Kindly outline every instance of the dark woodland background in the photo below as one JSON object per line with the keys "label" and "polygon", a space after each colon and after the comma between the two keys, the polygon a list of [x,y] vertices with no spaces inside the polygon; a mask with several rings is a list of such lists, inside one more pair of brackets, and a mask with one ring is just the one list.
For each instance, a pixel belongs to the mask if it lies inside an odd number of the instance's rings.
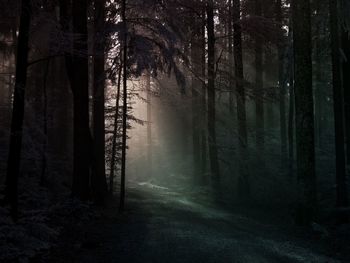
{"label": "dark woodland background", "polygon": [[348,179],[350,171],[350,2],[345,0],[22,0],[0,0],[0,262],[350,262],[349,188]]}

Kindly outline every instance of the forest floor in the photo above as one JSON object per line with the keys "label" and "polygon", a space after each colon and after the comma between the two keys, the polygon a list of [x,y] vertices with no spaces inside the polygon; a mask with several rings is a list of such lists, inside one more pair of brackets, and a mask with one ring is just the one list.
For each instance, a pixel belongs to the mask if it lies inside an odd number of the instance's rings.
{"label": "forest floor", "polygon": [[200,198],[148,183],[129,183],[126,210],[119,214],[116,200],[103,210],[98,218],[81,227],[71,226],[67,229],[61,244],[49,254],[46,262],[61,263],[75,262],[94,263],[102,262],[131,263],[135,262],[152,263],[199,262],[204,263],[253,262],[350,262],[346,259],[347,255],[337,252],[332,238],[322,236],[322,232],[318,235],[307,230],[284,224],[279,217],[271,217],[259,212],[250,213],[248,210],[240,209],[236,211],[220,208],[213,203],[209,203]]}

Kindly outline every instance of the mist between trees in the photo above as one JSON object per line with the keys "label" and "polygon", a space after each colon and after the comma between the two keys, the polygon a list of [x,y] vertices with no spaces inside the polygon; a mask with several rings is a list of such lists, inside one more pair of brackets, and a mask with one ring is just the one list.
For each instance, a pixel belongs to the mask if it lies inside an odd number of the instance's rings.
{"label": "mist between trees", "polygon": [[36,191],[50,191],[52,200],[61,195],[102,206],[112,200],[118,200],[120,212],[127,206],[128,183],[139,183],[189,192],[193,191],[220,206],[272,207],[280,209],[297,225],[308,226],[315,224],[341,224],[349,222],[348,179],[350,167],[350,5],[346,0],[205,0],[135,1],[117,0],[43,0],[19,1],[2,0],[0,14],[0,178],[3,215],[16,222],[27,216],[28,201]]}

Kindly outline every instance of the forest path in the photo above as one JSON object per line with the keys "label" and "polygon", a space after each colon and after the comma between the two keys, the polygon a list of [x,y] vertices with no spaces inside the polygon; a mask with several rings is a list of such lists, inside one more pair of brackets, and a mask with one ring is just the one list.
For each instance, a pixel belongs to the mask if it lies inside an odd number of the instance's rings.
{"label": "forest path", "polygon": [[[192,201],[179,193],[160,187],[146,183],[132,183],[128,189],[126,212],[118,214],[116,205],[111,206],[109,210],[104,212],[100,219],[89,226],[82,245],[72,253],[69,261],[65,258],[63,262],[90,262],[141,263],[155,263],[198,262],[202,263],[259,262],[318,262],[339,262],[315,251],[313,242],[292,237],[280,228],[273,224],[267,225],[251,218]],[[53,262],[62,262],[57,260]]]}

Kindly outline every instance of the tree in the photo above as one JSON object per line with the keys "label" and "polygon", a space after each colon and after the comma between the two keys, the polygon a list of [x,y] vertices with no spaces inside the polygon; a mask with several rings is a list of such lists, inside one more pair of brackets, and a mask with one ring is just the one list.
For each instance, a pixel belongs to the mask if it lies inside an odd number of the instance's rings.
{"label": "tree", "polygon": [[192,100],[192,130],[193,152],[194,172],[195,180],[199,181],[199,177],[201,172],[201,140],[200,119],[201,115],[200,106],[200,90],[201,84],[198,80],[198,78],[201,74],[200,61],[201,63],[200,44],[199,42],[200,38],[200,27],[201,25],[196,17],[192,17],[191,22],[192,28],[190,32],[191,36],[191,52],[190,50],[192,68],[193,74],[191,82]]}
{"label": "tree", "polygon": [[310,0],[293,0],[292,14],[293,18],[294,66],[294,76],[295,84],[294,88],[295,94],[295,112],[296,134],[297,166],[298,183],[299,187],[299,195],[297,215],[297,223],[302,224],[309,224],[315,217],[317,209],[316,181],[315,170],[314,127],[314,112],[312,82],[312,61],[311,56],[312,52],[311,37],[311,19]]}
{"label": "tree", "polygon": [[90,172],[91,154],[91,137],[89,123],[89,106],[88,83],[88,61],[87,38],[87,0],[72,0],[72,24],[74,37],[72,63],[72,72],[73,70],[71,87],[73,92],[73,130],[73,179],[72,194],[82,200],[87,200],[89,197]]}
{"label": "tree", "polygon": [[342,88],[341,70],[340,53],[340,47],[338,13],[338,0],[329,0],[330,25],[331,41],[332,65],[333,102],[334,108],[335,137],[336,165],[336,177],[337,207],[346,207],[348,204],[346,177],[346,159],[345,154],[344,125],[344,108]]}
{"label": "tree", "polygon": [[[350,73],[349,75],[350,69],[350,25],[348,17],[348,11],[350,7],[349,3],[347,1],[343,1],[343,13],[341,17],[342,18],[341,33],[342,49],[344,56],[345,54],[345,59],[342,64],[343,87],[344,101],[345,115],[346,137],[347,153],[346,151],[348,169],[350,172]],[[348,4],[345,6],[346,2]]]}
{"label": "tree", "polygon": [[284,61],[285,53],[285,48],[284,33],[282,27],[283,27],[282,0],[276,0],[276,19],[278,38],[278,42],[277,46],[278,50],[278,61],[279,59],[278,68],[278,72],[279,92],[280,98],[279,96],[280,110],[280,125],[281,147],[281,151],[282,157],[284,160],[286,155],[287,149],[287,138],[286,117],[285,96],[286,92],[285,87],[285,74],[284,70],[285,66],[285,59]]}
{"label": "tree", "polygon": [[147,103],[147,157],[148,171],[148,175],[151,176],[153,171],[152,170],[152,160],[153,162],[152,153],[152,104],[151,81],[151,76],[150,72],[146,72],[146,77],[145,75],[146,81]]}
{"label": "tree", "polygon": [[227,31],[228,37],[228,61],[229,81],[230,92],[229,95],[229,109],[231,113],[233,113],[234,107],[234,101],[233,103],[234,97],[234,80],[233,76],[234,72],[233,67],[233,20],[232,12],[233,12],[232,0],[229,0],[228,3],[229,7],[228,8],[228,21],[227,25],[228,29]]}
{"label": "tree", "polygon": [[[207,85],[203,80],[200,96],[200,101],[201,121],[201,171],[204,175],[207,171],[207,128],[206,130],[207,124]],[[203,5],[200,11],[200,15],[201,17],[200,21],[201,25],[200,30],[200,53],[201,75],[204,80],[206,76],[206,29],[205,6]]]}
{"label": "tree", "polygon": [[127,91],[127,50],[128,52],[127,41],[128,35],[127,31],[126,8],[126,0],[122,0],[121,11],[121,15],[123,26],[123,43],[122,41],[123,49],[123,59],[122,63],[123,67],[123,109],[122,130],[123,128],[122,135],[122,145],[121,176],[120,203],[119,208],[120,212],[124,210],[125,202],[125,188],[126,166],[126,150],[127,144],[126,146],[127,134],[127,110],[128,112],[127,99],[128,96]]}
{"label": "tree", "polygon": [[[288,117],[288,149],[289,169],[289,174],[291,175],[293,174],[294,156],[294,121],[295,109],[294,80],[294,70],[293,37],[293,22],[290,14],[290,18],[288,23],[289,27],[288,38],[289,43],[288,52],[288,75],[289,89],[288,87],[289,94]],[[290,12],[291,14],[291,9]]]}
{"label": "tree", "polygon": [[324,95],[325,93],[324,73],[322,69],[324,58],[325,60],[324,53],[323,55],[325,49],[323,35],[325,35],[324,31],[328,30],[327,25],[324,25],[324,16],[326,15],[323,9],[323,1],[315,1],[314,12],[315,27],[314,52],[314,88],[315,92],[314,96],[315,110],[315,135],[316,145],[321,146],[321,142],[324,132],[326,126],[324,120],[326,111],[324,106],[326,99]]}
{"label": "tree", "polygon": [[207,89],[208,105],[208,135],[209,151],[209,155],[211,171],[211,177],[214,188],[214,190],[218,190],[220,182],[220,172],[219,167],[217,147],[216,136],[216,125],[215,92],[215,43],[214,20],[214,4],[212,0],[209,0],[206,7],[207,21],[208,48],[208,85]]}
{"label": "tree", "polygon": [[11,208],[11,216],[16,222],[18,218],[18,182],[20,170],[20,166],[22,142],[23,122],[24,116],[25,96],[25,92],[27,80],[27,67],[29,48],[29,33],[31,21],[31,15],[32,9],[30,1],[22,0],[21,6],[20,23],[18,33],[18,35],[16,65],[16,80],[14,90],[13,108],[12,115],[10,137],[10,143],[7,167],[5,195],[5,202],[10,204]]}
{"label": "tree", "polygon": [[116,161],[117,145],[118,125],[118,121],[120,116],[119,111],[120,98],[121,90],[121,79],[122,71],[123,67],[120,63],[118,71],[117,90],[116,96],[115,100],[116,100],[114,117],[113,124],[112,146],[111,159],[110,169],[109,180],[109,189],[110,195],[113,195],[114,189],[114,173],[116,169]]}
{"label": "tree", "polygon": [[240,196],[244,198],[249,197],[250,193],[250,190],[248,174],[246,172],[245,162],[246,154],[246,150],[248,142],[246,118],[246,98],[244,84],[243,58],[242,43],[241,13],[241,5],[240,0],[233,0],[233,16],[234,44],[234,53],[235,75],[235,83],[237,95],[237,109],[238,129],[239,151],[239,176],[238,191]]}
{"label": "tree", "polygon": [[[256,128],[256,143],[258,151],[263,150],[264,144],[264,101],[263,96],[264,98],[263,81],[263,39],[257,31],[255,38],[255,94],[255,98]],[[255,16],[260,17],[262,16],[262,4],[261,0],[255,0]]]}
{"label": "tree", "polygon": [[91,180],[91,185],[95,201],[100,204],[104,202],[104,198],[107,191],[107,186],[105,172],[105,118],[104,114],[105,110],[104,104],[105,104],[105,49],[105,38],[106,38],[104,30],[105,22],[105,1],[99,0],[95,0],[94,5],[94,24],[95,28],[94,37],[94,82],[93,99],[94,97],[93,110],[93,170]]}

